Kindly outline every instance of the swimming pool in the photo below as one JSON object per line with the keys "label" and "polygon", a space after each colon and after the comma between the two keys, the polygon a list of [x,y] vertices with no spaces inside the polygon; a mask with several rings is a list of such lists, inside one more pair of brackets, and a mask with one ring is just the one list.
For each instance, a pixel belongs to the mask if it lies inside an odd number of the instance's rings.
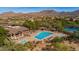
{"label": "swimming pool", "polygon": [[78,31],[79,29],[78,27],[68,27],[63,30],[70,32]]}
{"label": "swimming pool", "polygon": [[37,38],[38,40],[42,40],[52,35],[54,33],[46,31],[43,31],[39,33],[34,37]]}

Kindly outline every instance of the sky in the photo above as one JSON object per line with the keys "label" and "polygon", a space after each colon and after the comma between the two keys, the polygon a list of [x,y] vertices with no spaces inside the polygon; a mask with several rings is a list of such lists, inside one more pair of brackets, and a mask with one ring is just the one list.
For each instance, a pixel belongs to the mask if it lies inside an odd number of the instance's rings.
{"label": "sky", "polygon": [[24,13],[37,12],[44,10],[54,10],[60,12],[71,12],[77,10],[79,10],[79,7],[0,7],[0,13],[7,12],[13,12],[20,13]]}

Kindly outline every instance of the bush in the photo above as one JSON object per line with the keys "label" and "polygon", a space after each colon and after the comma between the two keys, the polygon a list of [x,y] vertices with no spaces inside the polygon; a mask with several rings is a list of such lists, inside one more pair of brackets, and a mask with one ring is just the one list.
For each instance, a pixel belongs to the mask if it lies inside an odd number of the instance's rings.
{"label": "bush", "polygon": [[7,31],[2,27],[0,27],[0,46],[3,46],[4,44],[4,40],[7,39]]}
{"label": "bush", "polygon": [[62,38],[59,38],[57,37],[53,39],[53,42],[61,42],[65,39]]}
{"label": "bush", "polygon": [[71,47],[65,45],[60,43],[55,43],[54,45],[55,49],[53,50],[60,51],[68,51],[72,50]]}

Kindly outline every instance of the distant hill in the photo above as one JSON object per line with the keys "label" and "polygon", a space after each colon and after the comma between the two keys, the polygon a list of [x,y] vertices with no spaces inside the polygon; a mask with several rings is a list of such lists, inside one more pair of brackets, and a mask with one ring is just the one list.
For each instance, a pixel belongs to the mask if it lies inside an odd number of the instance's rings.
{"label": "distant hill", "polygon": [[70,16],[74,17],[75,16],[79,16],[79,10],[78,10],[71,12],[58,12],[54,10],[45,10],[38,12],[26,13],[17,13],[11,12],[7,12],[0,14],[0,18],[7,19],[5,18],[12,17],[34,17],[47,16]]}

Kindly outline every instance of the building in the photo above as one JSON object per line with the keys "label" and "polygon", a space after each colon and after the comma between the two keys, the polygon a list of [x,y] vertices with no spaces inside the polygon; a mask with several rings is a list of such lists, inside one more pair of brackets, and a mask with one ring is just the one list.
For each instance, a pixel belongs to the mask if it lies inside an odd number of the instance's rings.
{"label": "building", "polygon": [[28,34],[29,33],[27,33],[29,29],[25,28],[27,27],[19,26],[6,26],[5,29],[7,29],[9,31],[9,35],[11,38],[12,39],[17,39],[21,37],[23,37]]}

